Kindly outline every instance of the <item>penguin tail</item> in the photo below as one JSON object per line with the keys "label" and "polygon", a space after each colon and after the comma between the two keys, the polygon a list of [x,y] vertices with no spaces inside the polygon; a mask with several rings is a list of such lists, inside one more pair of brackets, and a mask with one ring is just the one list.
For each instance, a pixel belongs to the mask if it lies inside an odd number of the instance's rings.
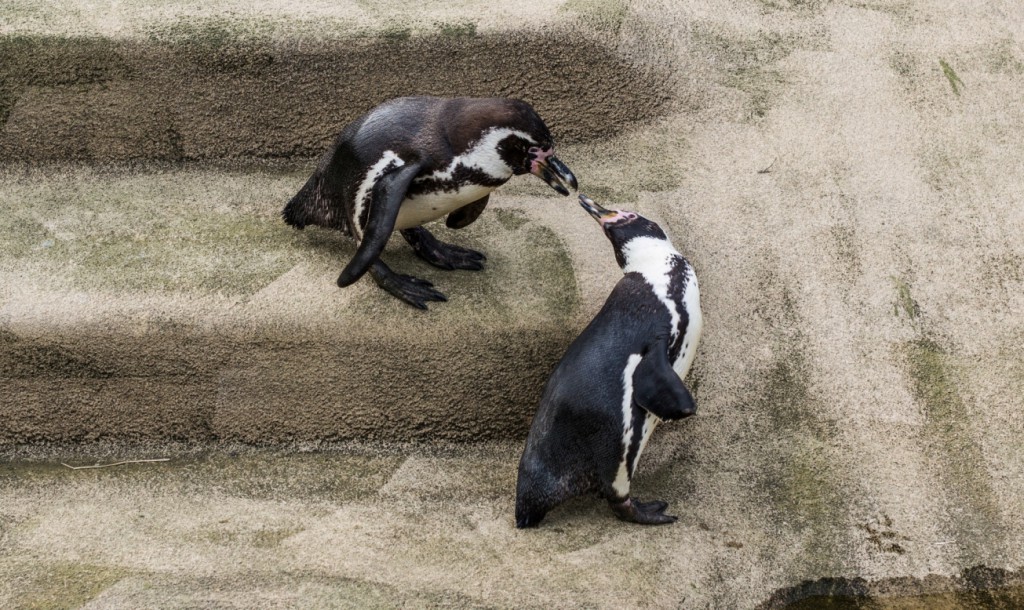
{"label": "penguin tail", "polygon": [[516,510],[516,516],[515,527],[521,529],[535,527],[539,524],[545,515],[547,511],[540,511],[529,507],[517,501]]}
{"label": "penguin tail", "polygon": [[313,206],[315,200],[318,180],[318,176],[315,172],[299,191],[286,205],[282,211],[282,216],[285,223],[298,229],[302,229],[308,224],[310,224],[309,211]]}
{"label": "penguin tail", "polygon": [[537,477],[535,472],[532,472],[521,463],[518,479],[515,508],[515,520],[516,528],[523,529],[537,526],[556,502],[552,503],[547,492],[546,477]]}

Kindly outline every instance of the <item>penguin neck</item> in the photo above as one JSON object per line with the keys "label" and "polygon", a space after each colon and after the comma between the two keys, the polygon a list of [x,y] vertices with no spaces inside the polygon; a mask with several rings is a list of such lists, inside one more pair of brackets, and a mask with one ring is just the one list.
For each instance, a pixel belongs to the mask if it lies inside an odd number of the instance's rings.
{"label": "penguin neck", "polygon": [[[669,314],[671,357],[675,360],[678,353],[683,311],[689,313],[693,307],[692,303],[685,302],[685,298],[699,298],[695,283],[691,291],[678,282],[687,270],[687,263],[667,238],[640,236],[630,240],[623,245],[621,252],[624,261],[623,270],[625,274],[636,273],[642,277]],[[692,353],[687,357],[685,368],[692,362]],[[697,302],[694,310],[699,319],[699,302]],[[699,337],[700,322],[698,318],[696,332]],[[681,363],[677,363],[680,367],[677,372],[685,372]]]}
{"label": "penguin neck", "polygon": [[646,236],[639,236],[631,239],[619,249],[621,264],[624,273],[638,272],[647,277],[667,276],[672,270],[672,258],[681,256],[668,239]]}
{"label": "penguin neck", "polygon": [[465,150],[454,157],[446,168],[438,174],[450,173],[456,168],[461,166],[480,170],[492,178],[498,180],[507,180],[513,176],[513,169],[505,163],[498,151],[498,144],[504,139],[511,135],[515,135],[531,141],[534,139],[522,131],[506,127],[492,127],[482,131],[477,139],[469,143]]}

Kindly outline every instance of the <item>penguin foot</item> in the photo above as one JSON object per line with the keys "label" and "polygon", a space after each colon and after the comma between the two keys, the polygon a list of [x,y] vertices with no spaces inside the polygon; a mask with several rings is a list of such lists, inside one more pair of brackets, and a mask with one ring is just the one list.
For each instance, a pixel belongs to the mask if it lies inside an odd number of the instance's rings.
{"label": "penguin foot", "polygon": [[421,227],[415,227],[408,229],[402,230],[401,234],[412,247],[417,256],[434,266],[448,270],[458,269],[467,270],[481,270],[486,257],[483,253],[470,249],[443,242],[434,237],[429,231]]}
{"label": "penguin foot", "polygon": [[407,275],[395,273],[382,262],[378,260],[371,266],[369,273],[377,285],[406,303],[420,309],[427,310],[426,301],[447,301],[447,297],[442,293],[433,289],[433,284],[426,280]]}
{"label": "penguin foot", "polygon": [[609,501],[610,507],[619,519],[640,524],[651,525],[657,525],[674,523],[679,517],[663,514],[669,504],[663,501],[640,502],[632,498],[628,498],[621,502]]}

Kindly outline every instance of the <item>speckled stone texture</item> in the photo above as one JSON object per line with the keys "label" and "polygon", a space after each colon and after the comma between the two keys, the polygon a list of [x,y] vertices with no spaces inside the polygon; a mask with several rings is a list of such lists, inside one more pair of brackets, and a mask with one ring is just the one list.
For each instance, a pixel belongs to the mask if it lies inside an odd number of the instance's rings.
{"label": "speckled stone texture", "polygon": [[[191,487],[176,475],[121,485],[61,476],[36,480],[15,463],[0,500],[0,606],[49,600],[55,582],[84,582],[85,589],[61,598],[100,607],[138,607],[157,597],[188,605],[328,606],[352,594],[385,605],[758,607],[834,590],[929,592],[1017,585],[1024,562],[1024,172],[1019,145],[1024,139],[1024,5],[1015,1],[749,0],[524,2],[486,11],[477,3],[256,2],[69,4],[16,1],[3,4],[0,155],[0,444],[52,464],[94,444],[48,447],[47,442],[109,441],[119,456],[155,455],[138,444],[176,439],[187,444],[165,450],[177,458],[217,443],[355,442],[327,453],[330,482],[302,481],[343,490],[321,502],[302,490],[255,500],[230,484],[287,486],[288,460],[270,455],[250,472]],[[528,98],[553,125],[561,157],[579,177],[581,189],[607,207],[633,209],[660,222],[700,277],[706,331],[689,382],[699,405],[697,417],[658,429],[640,463],[636,494],[668,500],[681,522],[663,530],[630,528],[587,499],[565,507],[538,533],[516,533],[511,526],[512,484],[520,443],[547,374],[567,343],[588,322],[620,275],[606,241],[582,209],[527,175],[498,190],[476,225],[443,237],[489,254],[483,274],[429,269],[395,239],[385,256],[394,268],[428,278],[452,299],[424,313],[412,311],[364,281],[341,291],[333,283],[353,246],[334,233],[286,228],[277,217],[341,122],[383,98],[431,82],[445,91],[513,93]],[[386,445],[387,471],[341,463],[368,442],[489,440],[436,456],[428,445]],[[362,56],[408,76],[379,83],[344,83],[344,70],[366,71]],[[305,83],[319,104],[303,104],[282,82]]]}

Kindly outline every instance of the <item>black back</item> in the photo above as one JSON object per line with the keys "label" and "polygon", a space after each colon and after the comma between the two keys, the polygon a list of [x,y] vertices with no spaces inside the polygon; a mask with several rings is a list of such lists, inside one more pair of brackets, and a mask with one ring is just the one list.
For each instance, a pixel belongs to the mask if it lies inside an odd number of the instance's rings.
{"label": "black back", "polygon": [[[657,336],[668,336],[672,318],[640,274],[628,273],[620,280],[598,314],[567,350],[548,382],[532,425],[523,458],[543,463],[541,470],[557,478],[576,480],[572,496],[593,491],[605,493],[611,490],[599,489],[602,483],[614,480],[622,453],[622,418],[623,372],[631,354],[644,354]],[[594,472],[593,480],[579,480],[578,474]]]}
{"label": "black back", "polygon": [[[420,175],[427,175],[448,166],[454,157],[467,151],[483,132],[492,127],[508,127],[525,132],[543,145],[551,146],[551,136],[546,126],[529,104],[520,100],[501,98],[462,98],[404,97],[383,103],[346,126],[339,135],[307,183],[286,206],[282,213],[287,223],[300,228],[310,224],[343,230],[350,234],[351,208],[357,191],[369,168],[389,149],[406,162],[417,161],[421,163]],[[499,146],[504,160],[519,173],[526,173],[529,163],[523,146],[510,141],[506,147]],[[483,180],[475,176],[456,176],[461,179]],[[410,186],[410,195],[416,195],[416,184]]]}

